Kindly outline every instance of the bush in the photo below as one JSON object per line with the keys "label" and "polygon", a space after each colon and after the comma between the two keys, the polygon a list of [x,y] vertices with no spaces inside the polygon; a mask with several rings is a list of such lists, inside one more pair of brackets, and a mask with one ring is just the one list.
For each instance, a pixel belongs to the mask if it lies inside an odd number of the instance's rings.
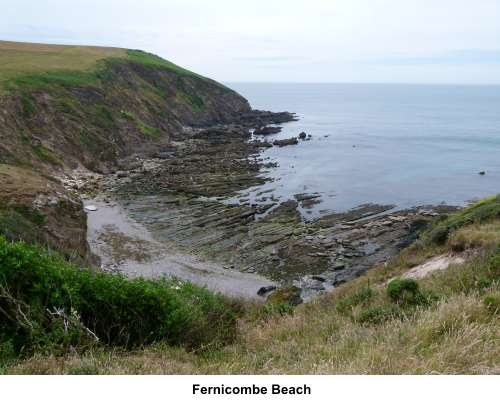
{"label": "bush", "polygon": [[290,307],[296,306],[302,303],[302,299],[300,294],[301,290],[295,286],[291,285],[276,290],[270,294],[266,301],[267,304],[272,305],[278,306],[283,305]]}
{"label": "bush", "polygon": [[350,315],[353,308],[361,304],[365,304],[369,302],[373,297],[375,293],[373,289],[367,285],[362,287],[354,293],[342,298],[336,305],[336,310],[340,313],[344,315]]}
{"label": "bush", "polygon": [[232,340],[235,335],[238,310],[231,302],[219,295],[191,284],[170,279],[148,280],[140,278],[130,280],[121,276],[88,269],[79,269],[66,262],[57,255],[45,253],[39,249],[21,242],[9,243],[0,235],[0,342],[11,341],[16,353],[29,353],[36,349],[52,351],[57,347],[84,346],[97,339],[106,344],[130,348],[161,341],[193,348],[223,344]]}
{"label": "bush", "polygon": [[372,324],[374,325],[382,323],[391,317],[398,313],[398,308],[394,306],[388,305],[379,305],[377,306],[371,307],[361,310],[359,314],[355,317],[355,321],[362,324]]}
{"label": "bush", "polygon": [[451,229],[447,226],[443,224],[444,225],[437,225],[432,228],[427,234],[427,238],[426,238],[428,242],[433,243],[440,245],[444,244],[446,242],[451,231]]}
{"label": "bush", "polygon": [[390,300],[393,302],[403,306],[408,305],[416,305],[428,303],[427,302],[426,296],[423,294],[417,281],[412,279],[395,279],[388,284],[387,289],[387,294]]}
{"label": "bush", "polygon": [[493,314],[500,314],[500,292],[495,292],[497,293],[492,293],[485,296],[483,300],[484,305],[485,305],[489,312]]}

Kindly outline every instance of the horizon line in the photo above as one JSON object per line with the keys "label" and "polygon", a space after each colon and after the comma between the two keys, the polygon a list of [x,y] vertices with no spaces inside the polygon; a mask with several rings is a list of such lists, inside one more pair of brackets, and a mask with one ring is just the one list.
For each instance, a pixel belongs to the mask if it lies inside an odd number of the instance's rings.
{"label": "horizon line", "polygon": [[256,80],[258,81],[250,80],[217,80],[224,84],[293,84],[300,85],[309,84],[307,85],[318,84],[326,85],[324,84],[339,85],[400,85],[423,86],[500,86],[500,82],[486,83],[460,83],[430,82],[375,82],[359,82],[325,81],[319,82],[321,81],[274,81]]}

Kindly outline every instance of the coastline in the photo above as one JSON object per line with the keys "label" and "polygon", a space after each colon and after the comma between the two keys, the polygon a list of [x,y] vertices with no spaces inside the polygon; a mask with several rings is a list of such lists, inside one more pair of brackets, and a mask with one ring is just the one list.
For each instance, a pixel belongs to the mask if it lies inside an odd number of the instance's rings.
{"label": "coastline", "polygon": [[[119,171],[99,178],[90,188],[94,197],[85,204],[98,205],[98,211],[89,213],[88,241],[93,254],[101,257],[105,269],[117,270],[128,276],[156,277],[164,274],[189,280],[219,292],[256,299],[267,298],[276,288],[293,286],[301,302],[323,294],[386,261],[412,242],[427,222],[456,208],[448,206],[429,206],[400,210],[394,207],[368,204],[343,213],[329,214],[307,222],[300,215],[299,204],[314,203],[314,196],[303,195],[294,200],[279,203],[263,200],[260,204],[243,199],[233,202],[237,192],[256,184],[266,184],[261,170],[270,163],[259,159],[260,144],[253,144],[250,125],[245,126],[228,125],[185,131],[182,138],[171,145],[166,153],[158,152],[154,158],[134,156],[122,162]],[[110,226],[109,218],[115,218],[115,230]],[[109,201],[117,201],[119,205],[111,206]],[[122,248],[131,244],[131,251]]]}

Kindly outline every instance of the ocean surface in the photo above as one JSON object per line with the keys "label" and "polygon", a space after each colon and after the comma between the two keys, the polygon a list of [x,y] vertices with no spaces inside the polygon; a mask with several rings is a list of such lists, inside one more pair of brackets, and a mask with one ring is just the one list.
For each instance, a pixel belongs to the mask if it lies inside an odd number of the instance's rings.
{"label": "ocean surface", "polygon": [[[442,203],[462,205],[479,198],[500,192],[500,86],[400,85],[366,84],[301,84],[229,83],[228,85],[248,99],[254,109],[295,112],[300,121],[284,124],[282,133],[267,139],[296,137],[302,131],[312,135],[311,140],[283,148],[273,147],[262,152],[262,157],[279,165],[262,173],[272,181],[262,186],[244,191],[241,195],[254,200],[266,196],[276,201],[286,201],[301,193],[319,193],[321,202],[302,211],[306,219],[332,212],[342,212],[366,203],[395,204],[399,208]],[[487,172],[483,177],[478,173],[482,171]]]}

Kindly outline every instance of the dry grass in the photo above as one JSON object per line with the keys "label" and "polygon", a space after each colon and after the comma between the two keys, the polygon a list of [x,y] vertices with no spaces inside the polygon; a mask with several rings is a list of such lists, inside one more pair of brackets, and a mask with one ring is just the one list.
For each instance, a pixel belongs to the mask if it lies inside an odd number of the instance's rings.
{"label": "dry grass", "polygon": [[13,199],[21,200],[25,197],[32,198],[36,194],[49,192],[53,187],[53,182],[42,176],[30,170],[10,165],[0,164],[0,203],[3,201]]}
{"label": "dry grass", "polygon": [[453,233],[449,238],[447,243],[449,248],[454,251],[460,252],[464,251],[492,246],[500,243],[500,220],[495,220],[491,222],[483,224],[474,224],[458,230]]}
{"label": "dry grass", "polygon": [[[387,265],[373,270],[358,279],[337,288],[334,292],[315,301],[298,307],[292,315],[242,321],[238,342],[221,350],[198,355],[180,349],[158,346],[132,353],[111,352],[103,350],[80,356],[76,355],[63,358],[33,358],[5,370],[10,373],[171,374],[451,374],[500,374],[500,318],[498,310],[493,310],[485,302],[485,296],[500,296],[499,273],[496,262],[491,260],[499,246],[500,233],[499,220],[479,225],[471,225],[452,234],[448,246],[432,247],[417,244],[404,251]],[[476,249],[477,255],[464,264],[452,266],[446,270],[429,276],[420,282],[423,291],[433,291],[436,298],[425,305],[408,308],[392,304],[386,295],[386,281],[405,272],[411,267],[454,247],[457,241]],[[389,315],[381,318],[362,318],[362,315],[378,309],[390,309]],[[489,284],[485,284],[484,277],[489,277]]]}
{"label": "dry grass", "polygon": [[118,48],[114,48],[83,46],[55,45],[12,42],[0,41],[0,82],[19,76],[40,72],[63,70],[89,70],[93,68],[99,60],[111,57],[126,57],[126,50]]}
{"label": "dry grass", "polygon": [[74,356],[63,358],[35,358],[8,369],[9,373],[50,374],[66,373],[107,374],[343,374],[491,374],[500,372],[500,319],[488,313],[480,297],[476,295],[460,295],[440,302],[433,308],[419,311],[407,319],[394,319],[380,326],[366,327],[339,316],[332,311],[309,312],[315,308],[256,327],[244,328],[241,343],[206,358],[201,358],[178,349],[163,347],[132,353],[95,352],[82,357]]}

